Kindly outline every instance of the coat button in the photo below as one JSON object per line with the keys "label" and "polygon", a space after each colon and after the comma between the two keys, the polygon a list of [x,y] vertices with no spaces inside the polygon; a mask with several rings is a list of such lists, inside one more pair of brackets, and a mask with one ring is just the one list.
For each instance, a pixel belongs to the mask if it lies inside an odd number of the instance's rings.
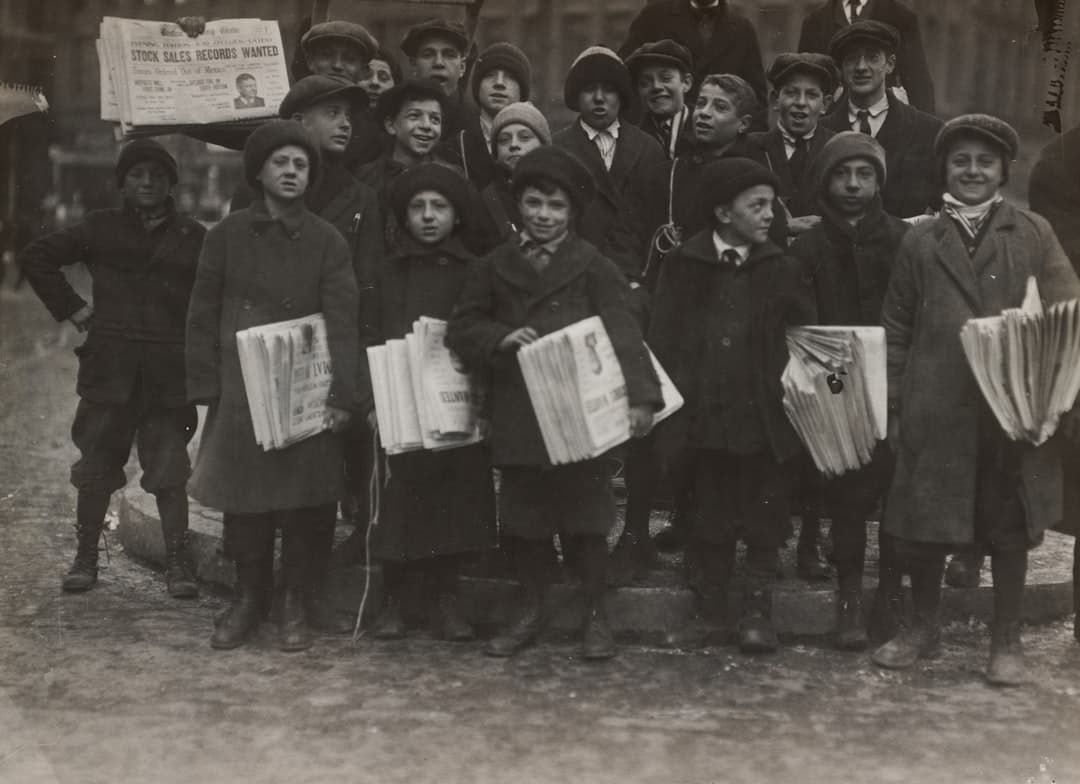
{"label": "coat button", "polygon": [[300,232],[298,231],[294,231],[289,234],[290,239],[294,240],[298,240],[300,237]]}
{"label": "coat button", "polygon": [[724,336],[721,340],[721,344],[726,348],[731,346],[732,341],[731,341],[730,337]]}
{"label": "coat button", "polygon": [[437,264],[441,266],[445,266],[449,263],[449,259],[445,257],[439,257],[437,260]]}
{"label": "coat button", "polygon": [[281,301],[281,307],[287,310],[291,310],[293,307],[293,300],[290,298],[286,298]]}
{"label": "coat button", "polygon": [[559,302],[557,301],[552,301],[549,306],[549,309],[553,311],[558,309],[559,307]]}
{"label": "coat button", "polygon": [[246,311],[250,311],[253,307],[252,301],[248,300],[244,300],[242,304],[242,308]]}

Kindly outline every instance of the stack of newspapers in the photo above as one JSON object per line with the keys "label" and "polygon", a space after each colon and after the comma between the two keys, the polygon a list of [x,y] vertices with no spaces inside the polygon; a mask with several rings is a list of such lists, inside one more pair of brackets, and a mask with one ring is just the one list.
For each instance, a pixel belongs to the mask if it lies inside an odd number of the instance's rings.
{"label": "stack of newspapers", "polygon": [[99,62],[101,119],[119,123],[124,136],[159,135],[219,124],[253,127],[277,114],[279,104],[289,89],[288,71],[277,21],[255,19],[226,19],[207,22],[205,32],[192,39],[175,23],[104,17],[96,44]]}
{"label": "stack of newspapers", "polygon": [[320,313],[298,319],[255,327],[238,332],[236,336],[241,369],[256,440],[267,451],[285,447],[322,432],[327,400],[332,378],[332,372],[324,318]]}
{"label": "stack of newspapers", "polygon": [[1073,408],[1080,386],[1080,303],[1072,299],[1043,309],[1035,279],[1030,277],[1023,307],[1004,310],[999,316],[969,320],[962,328],[960,336],[966,357],[981,391],[1003,429],[1012,440],[1042,444],[1055,434],[1061,415]]}
{"label": "stack of newspapers", "polygon": [[784,410],[819,470],[827,476],[837,476],[865,465],[871,461],[877,441],[884,439],[887,433],[887,385],[884,329],[879,327],[834,326],[808,326],[788,329],[787,334],[789,360],[782,377]]}
{"label": "stack of newspapers", "polygon": [[458,359],[444,344],[447,322],[437,319],[422,317],[414,322],[412,331],[402,339],[395,339],[367,349],[380,441],[385,451],[390,455],[419,450],[442,450],[478,443],[483,439],[485,427],[480,415],[483,404],[483,390],[464,369]]}
{"label": "stack of newspapers", "polygon": [[[600,455],[630,438],[629,408],[625,379],[612,344],[600,317],[594,316],[546,335],[519,350],[517,356],[550,461],[556,465],[583,461]],[[662,421],[680,408],[685,401],[650,351],[650,357],[661,384],[663,408],[654,414],[654,423]]]}

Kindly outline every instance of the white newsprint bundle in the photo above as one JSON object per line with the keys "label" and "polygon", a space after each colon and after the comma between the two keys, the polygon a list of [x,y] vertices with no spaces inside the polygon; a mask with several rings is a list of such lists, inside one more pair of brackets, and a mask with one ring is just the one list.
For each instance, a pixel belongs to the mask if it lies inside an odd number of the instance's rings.
{"label": "white newsprint bundle", "polygon": [[101,119],[119,123],[126,136],[162,134],[218,123],[252,125],[275,116],[279,105],[289,88],[288,72],[277,21],[254,19],[230,19],[207,22],[205,31],[196,38],[189,38],[176,23],[106,17],[100,24],[100,37],[96,43],[99,60]]}
{"label": "white newsprint bundle", "polygon": [[367,349],[380,441],[385,451],[390,455],[423,449],[443,450],[477,443],[483,439],[485,427],[480,415],[483,402],[483,390],[444,345],[447,322],[422,316],[406,336]]}
{"label": "white newsprint bundle", "polygon": [[322,313],[296,319],[250,328],[237,333],[237,344],[242,374],[257,443],[266,451],[282,448],[322,432],[327,400],[332,380],[332,371],[325,324]]}
{"label": "white newsprint bundle", "polygon": [[[518,359],[549,458],[556,465],[582,461],[600,455],[630,438],[629,411],[625,379],[608,334],[600,317],[594,316],[544,336],[519,350]],[[660,422],[682,407],[684,399],[650,351],[650,358],[661,384],[664,407],[654,414],[654,422]]]}
{"label": "white newsprint bundle", "polygon": [[837,476],[870,463],[877,442],[887,436],[887,384],[884,328],[878,327],[846,326],[809,326],[788,329],[787,334],[789,360],[782,377],[784,411],[821,472],[827,476]]}
{"label": "white newsprint bundle", "polygon": [[1043,309],[1035,278],[1028,279],[1027,295],[1021,308],[1006,309],[999,316],[969,320],[961,330],[960,336],[967,359],[981,391],[1005,432],[1013,440],[1042,444],[1054,434],[1062,414],[1071,409],[1080,390],[1080,305],[1077,300],[1069,300]]}

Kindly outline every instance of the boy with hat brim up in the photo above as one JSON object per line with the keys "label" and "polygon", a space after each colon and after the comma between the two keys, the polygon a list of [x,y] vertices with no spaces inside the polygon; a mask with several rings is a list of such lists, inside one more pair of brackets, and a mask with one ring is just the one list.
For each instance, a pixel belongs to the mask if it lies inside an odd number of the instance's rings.
{"label": "boy with hat brim up", "polygon": [[[875,326],[880,324],[882,306],[896,254],[909,225],[882,210],[880,193],[887,175],[885,151],[872,137],[848,130],[829,138],[818,158],[817,176],[822,222],[796,239],[789,252],[804,268],[813,286],[818,324],[846,326]],[[866,520],[883,499],[891,479],[894,457],[887,445],[880,442],[869,465],[825,483],[826,511],[831,520],[832,558],[837,574],[835,646],[842,650],[863,650],[869,641],[863,620],[862,601],[866,540]],[[879,530],[879,577],[870,626],[870,637],[880,643],[894,636],[903,620],[901,572],[891,538]]]}
{"label": "boy with hat brim up", "polygon": [[[197,426],[197,410],[187,402],[184,366],[184,322],[205,230],[197,222],[178,214],[169,192],[178,180],[177,163],[164,147],[153,140],[137,140],[121,148],[116,167],[117,184],[123,197],[123,207],[91,211],[82,223],[33,241],[21,251],[18,262],[23,273],[54,319],[70,322],[88,338],[75,352],[79,356],[78,403],[71,436],[81,455],[69,475],[77,491],[76,518],[77,552],[61,586],[65,592],[84,592],[95,585],[98,574],[98,546],[112,493],[126,485],[125,467],[133,444],[137,444],[144,490],[155,495],[166,549],[168,594],[176,598],[196,597],[198,588],[187,560],[188,505],[185,485],[191,470],[186,447]],[[84,262],[92,278],[93,306],[84,301],[65,278],[62,267]]]}
{"label": "boy with hat brim up", "polygon": [[[332,539],[338,503],[344,492],[343,437],[359,400],[359,295],[347,243],[335,227],[308,211],[303,194],[321,172],[318,145],[297,121],[274,119],[250,134],[244,150],[244,176],[257,195],[250,207],[232,213],[207,234],[187,315],[186,356],[189,401],[210,405],[189,489],[194,499],[223,512],[223,546],[237,573],[234,599],[217,624],[209,643],[218,650],[240,647],[266,615],[266,601],[271,592],[264,564],[272,558],[276,529],[282,532],[279,646],[284,651],[301,651],[312,645],[310,605],[325,579],[325,561],[312,555]],[[239,330],[322,313],[333,371],[324,420],[325,432],[281,449],[264,451],[256,441],[234,334]]]}
{"label": "boy with hat brim up", "polygon": [[959,330],[969,319],[997,315],[1007,308],[1021,307],[1032,275],[1044,305],[1080,297],[1080,282],[1049,224],[1041,216],[1009,205],[1000,194],[1020,145],[1015,129],[996,117],[972,113],[946,122],[935,140],[938,179],[945,187],[942,212],[933,220],[914,227],[903,239],[882,309],[887,343],[890,439],[896,447],[896,468],[886,501],[883,524],[897,544],[911,578],[913,623],[872,654],[878,666],[901,669],[939,652],[941,635],[939,613],[946,552],[976,548],[992,555],[994,611],[986,678],[993,685],[1018,685],[1027,679],[1019,631],[1029,549],[1041,543],[1045,529],[1061,521],[1063,492],[1058,438],[1038,446],[1009,440],[986,402],[964,356]]}
{"label": "boy with hat brim up", "polygon": [[900,101],[886,88],[887,77],[896,70],[899,33],[889,25],[870,20],[856,22],[840,30],[829,44],[830,55],[840,67],[845,94],[822,124],[834,131],[855,130],[873,136],[886,151],[889,180],[881,195],[886,213],[905,219],[927,214],[941,206],[941,196],[936,185],[936,170],[933,149],[934,139],[942,124],[940,120]]}
{"label": "boy with hat brim up", "polygon": [[[469,641],[475,636],[459,605],[457,583],[462,557],[491,550],[496,546],[495,501],[491,464],[486,444],[478,444],[435,452],[426,450],[387,457],[387,478],[381,489],[379,524],[372,530],[372,553],[382,566],[383,605],[375,622],[374,636],[379,639],[397,639],[407,632],[401,598],[410,579],[426,579],[432,595],[439,635],[450,641]],[[365,315],[372,325],[370,345],[404,337],[420,317],[448,320],[466,280],[477,261],[461,242],[461,235],[473,217],[473,194],[469,183],[454,169],[442,163],[424,163],[413,167],[396,180],[391,189],[391,208],[402,229],[402,243],[381,264],[371,312]],[[374,414],[368,374],[368,386],[362,410]]]}
{"label": "boy with hat brim up", "polygon": [[579,237],[575,227],[596,190],[589,171],[571,153],[554,146],[544,146],[524,156],[514,171],[513,188],[522,217],[523,230],[489,253],[467,283],[449,327],[446,343],[474,372],[487,375],[491,416],[489,440],[493,463],[501,469],[499,512],[503,546],[510,554],[524,595],[512,622],[487,644],[488,655],[508,657],[535,642],[545,622],[544,595],[556,569],[553,536],[557,533],[571,543],[584,584],[586,603],[582,653],[585,659],[607,659],[617,653],[604,608],[607,535],[614,523],[615,507],[607,463],[601,458],[552,467],[514,352],[544,335],[595,315],[601,316],[625,376],[632,436],[641,437],[651,428],[652,414],[662,403],[659,385],[643,344],[640,327],[628,304],[630,292],[624,277],[594,246]]}
{"label": "boy with hat brim up", "polygon": [[692,56],[687,48],[669,39],[643,44],[625,60],[641,101],[646,110],[639,125],[660,144],[669,160],[689,150],[693,143],[690,106],[686,105],[693,85],[693,67]]}
{"label": "boy with hat brim up", "polygon": [[769,169],[747,158],[715,160],[707,165],[700,198],[712,206],[714,225],[690,237],[670,254],[664,265],[654,300],[648,343],[686,400],[683,409],[657,427],[656,440],[663,461],[681,460],[688,464],[693,490],[686,558],[690,585],[695,594],[695,614],[687,626],[669,635],[667,643],[675,648],[703,645],[719,629],[727,626],[727,596],[739,538],[747,543],[746,574],[738,632],[738,645],[745,654],[776,651],[779,642],[771,616],[771,586],[776,578],[779,549],[788,535],[791,462],[802,453],[801,443],[783,411],[780,378],[789,357],[784,336],[787,327],[811,322],[814,304],[798,264],[768,240],[777,181]]}

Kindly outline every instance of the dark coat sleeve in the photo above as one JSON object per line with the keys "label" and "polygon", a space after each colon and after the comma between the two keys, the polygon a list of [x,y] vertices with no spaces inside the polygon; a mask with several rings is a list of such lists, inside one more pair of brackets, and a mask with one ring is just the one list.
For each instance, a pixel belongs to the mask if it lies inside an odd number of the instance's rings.
{"label": "dark coat sleeve", "polygon": [[187,315],[185,347],[186,361],[187,397],[190,402],[208,402],[220,396],[221,345],[219,341],[227,250],[226,224],[221,224],[207,232],[200,257]]}
{"label": "dark coat sleeve", "polygon": [[900,25],[901,43],[898,55],[898,69],[902,85],[907,93],[910,104],[927,113],[934,113],[935,109],[934,87],[923,45],[917,14],[902,8],[904,22]]}
{"label": "dark coat sleeve", "polygon": [[920,244],[917,239],[923,231],[909,231],[902,242],[890,281],[882,311],[882,323],[886,333],[888,393],[889,409],[893,412],[899,412],[903,380],[915,326],[916,313],[919,306],[920,288],[918,278],[918,255]]}
{"label": "dark coat sleeve", "polygon": [[85,223],[38,238],[24,248],[19,257],[19,266],[34,290],[45,306],[57,321],[64,321],[88,304],[73,288],[61,270],[62,267],[86,261],[90,252],[89,232]]}
{"label": "dark coat sleeve", "polygon": [[655,13],[647,4],[635,17],[631,22],[628,30],[626,39],[618,49],[619,56],[624,60],[643,44],[656,40]]}
{"label": "dark coat sleeve", "polygon": [[328,405],[347,410],[357,409],[361,400],[359,360],[359,294],[348,246],[338,232],[334,230],[324,256],[320,285],[320,293],[327,330],[327,338],[333,369],[332,382],[328,397]]}
{"label": "dark coat sleeve", "polygon": [[499,342],[514,329],[494,320],[495,300],[493,257],[489,256],[476,264],[471,270],[449,323],[445,342],[446,346],[457,354],[471,372],[484,372],[499,360],[498,350]]}

